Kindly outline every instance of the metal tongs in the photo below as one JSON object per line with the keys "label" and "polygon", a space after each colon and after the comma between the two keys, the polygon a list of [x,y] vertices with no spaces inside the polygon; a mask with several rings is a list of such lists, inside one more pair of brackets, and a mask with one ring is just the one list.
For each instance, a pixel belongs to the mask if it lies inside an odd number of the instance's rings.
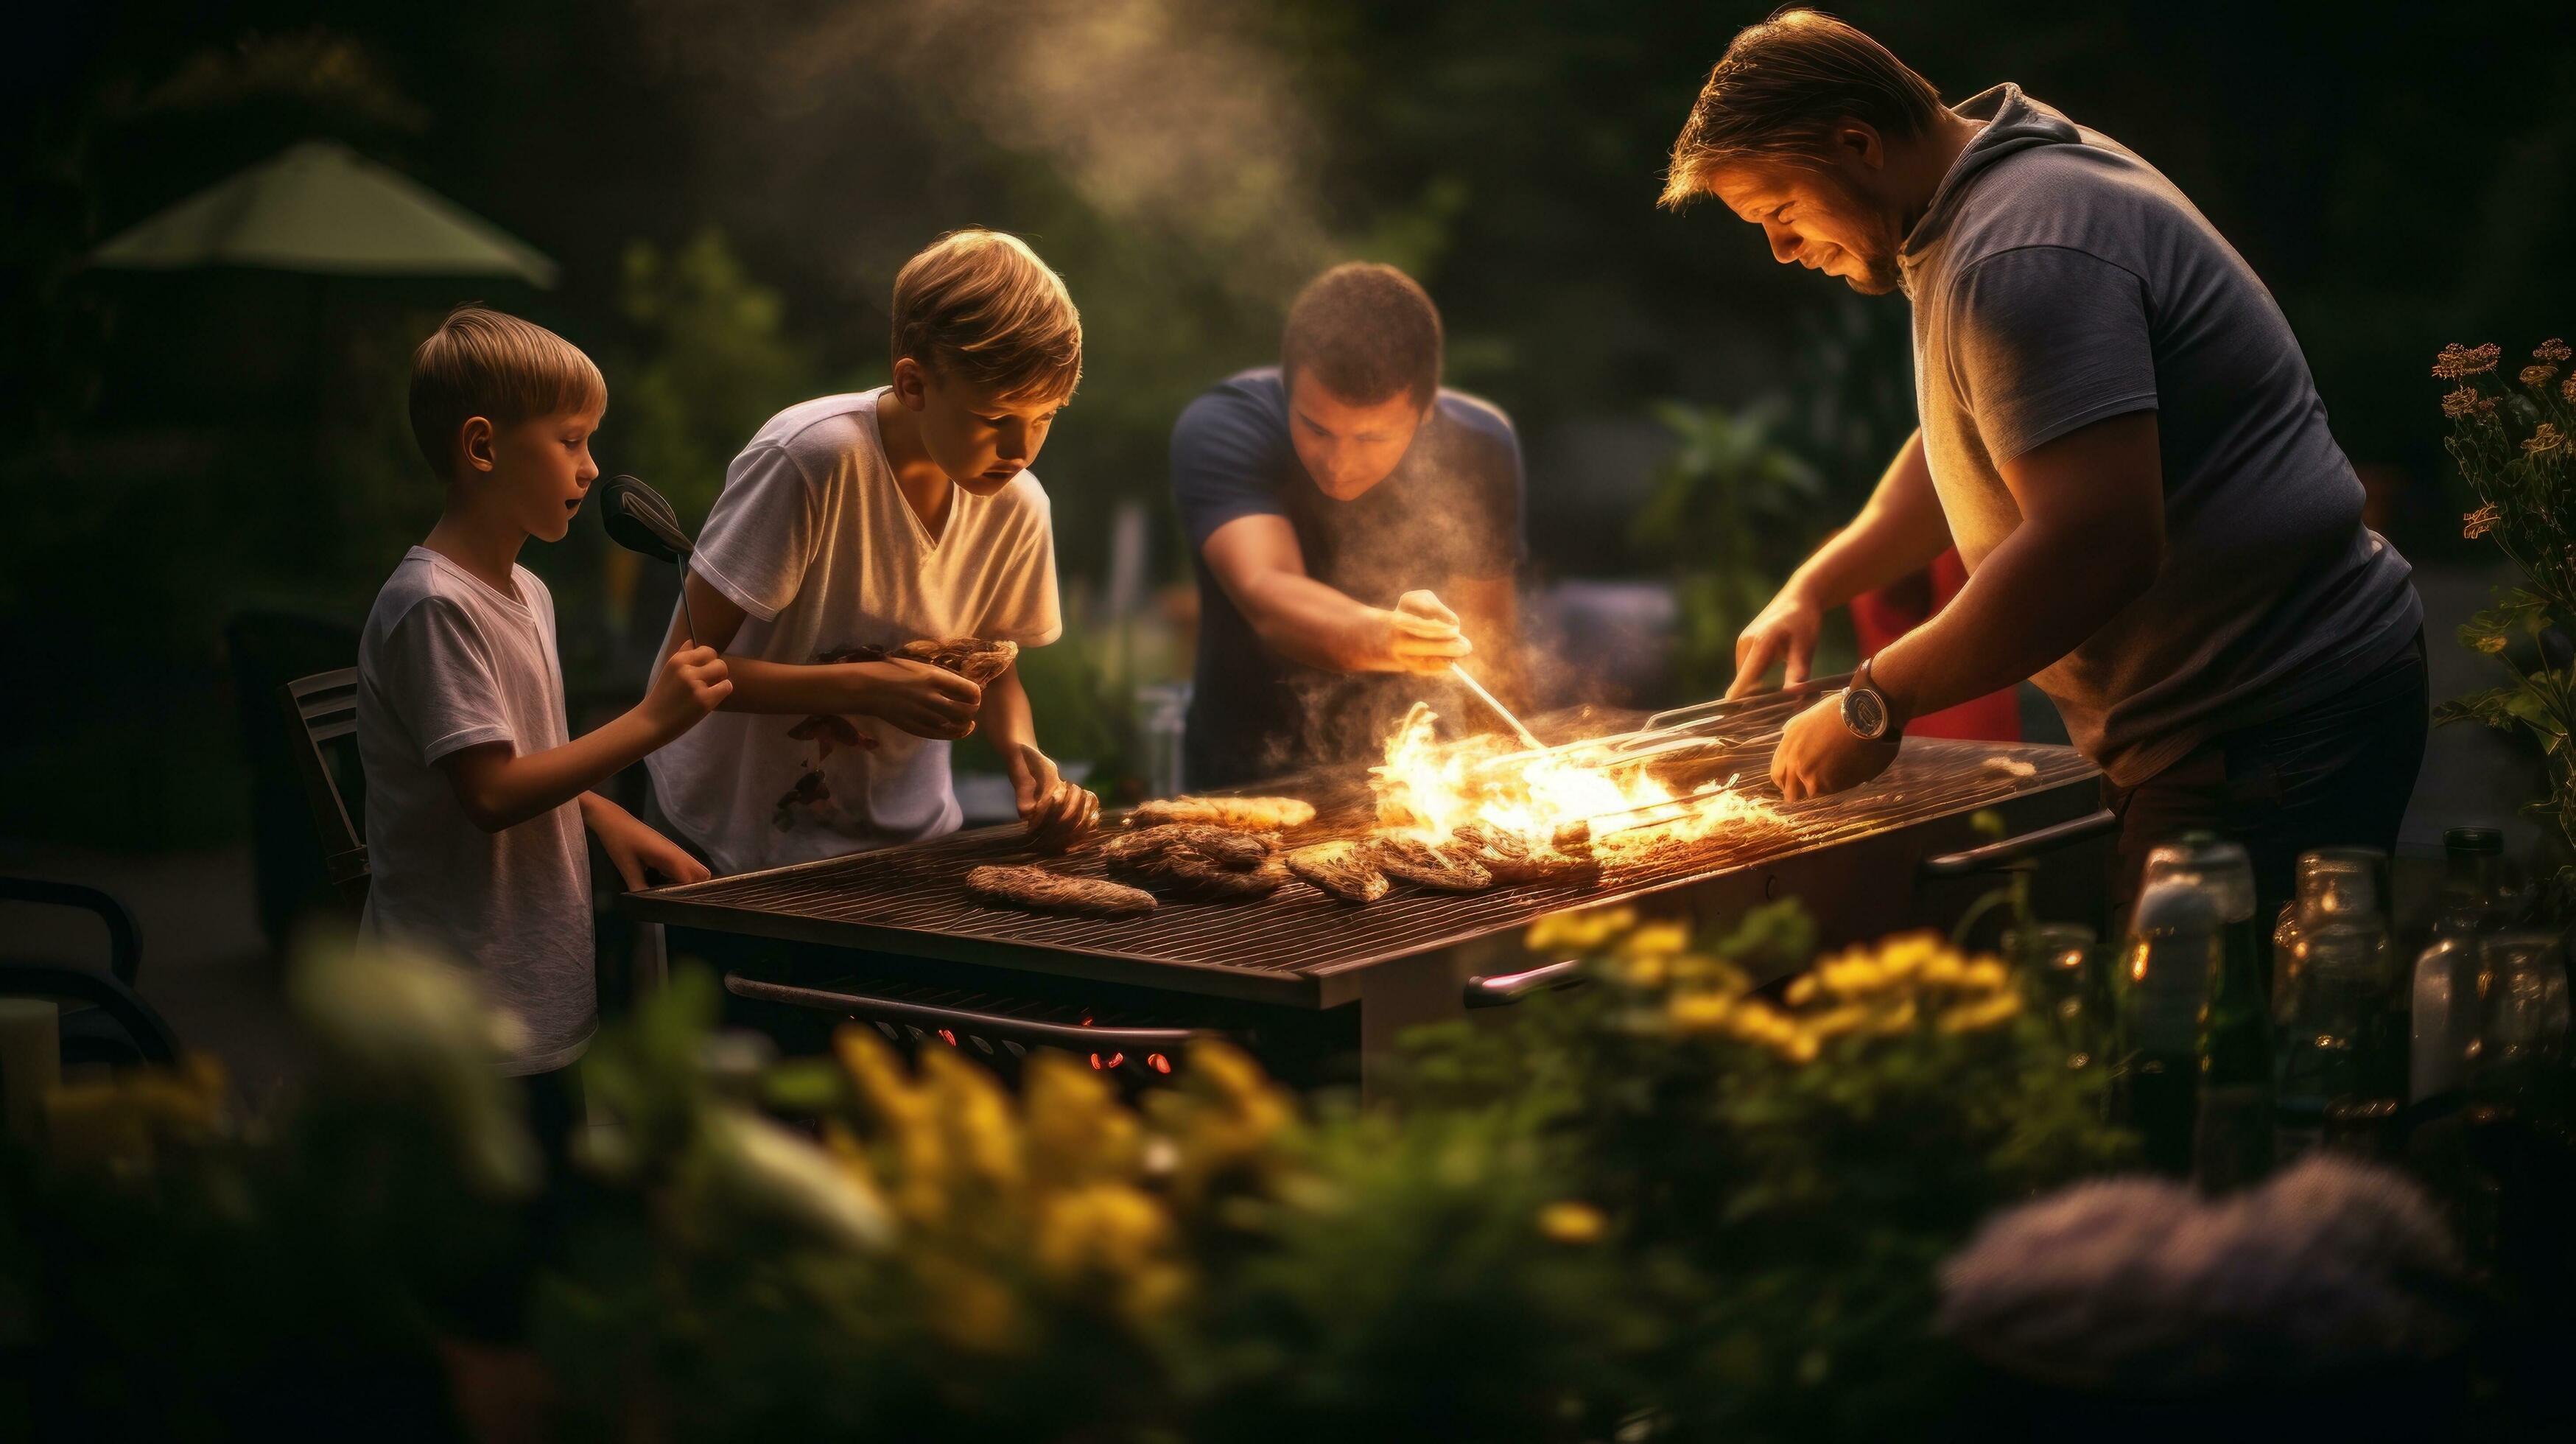
{"label": "metal tongs", "polygon": [[1743,714],[1786,699],[1805,697],[1835,690],[1849,684],[1850,673],[1813,678],[1779,689],[1732,699],[1718,699],[1652,714],[1643,727],[1632,731],[1519,751],[1494,758],[1486,765],[1499,767],[1525,764],[1543,758],[1605,768],[1636,766],[1675,760],[1685,755],[1737,745],[1760,735],[1731,736],[1731,724]]}

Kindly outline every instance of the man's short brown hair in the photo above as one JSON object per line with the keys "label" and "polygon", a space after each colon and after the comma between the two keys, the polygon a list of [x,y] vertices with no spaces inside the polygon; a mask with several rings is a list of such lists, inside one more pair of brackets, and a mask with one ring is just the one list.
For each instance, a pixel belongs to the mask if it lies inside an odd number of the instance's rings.
{"label": "man's short brown hair", "polygon": [[409,392],[409,413],[416,444],[434,472],[447,480],[458,429],[471,417],[482,416],[498,427],[557,412],[585,412],[606,407],[605,379],[585,353],[545,327],[471,303],[452,311],[414,351]]}
{"label": "man's short brown hair", "polygon": [[974,227],[944,235],[910,259],[896,277],[892,304],[891,353],[894,358],[910,357],[942,377],[993,390],[1005,399],[1070,397],[1082,374],[1081,318],[1062,279],[1019,237]]}
{"label": "man's short brown hair", "polygon": [[1930,131],[1941,107],[1938,90],[1879,43],[1851,25],[1812,9],[1790,8],[1740,32],[1711,71],[1674,146],[1660,205],[1677,208],[1707,192],[1710,172],[1732,162],[1752,158],[1803,159],[1817,155],[1836,125],[1849,119],[1866,123],[1887,140],[1907,139]]}
{"label": "man's short brown hair", "polygon": [[1438,310],[1422,287],[1394,266],[1352,261],[1327,270],[1304,287],[1289,309],[1282,342],[1282,381],[1292,386],[1300,366],[1338,398],[1360,405],[1376,404],[1402,393],[1418,408],[1428,406],[1437,392],[1442,363],[1443,331]]}

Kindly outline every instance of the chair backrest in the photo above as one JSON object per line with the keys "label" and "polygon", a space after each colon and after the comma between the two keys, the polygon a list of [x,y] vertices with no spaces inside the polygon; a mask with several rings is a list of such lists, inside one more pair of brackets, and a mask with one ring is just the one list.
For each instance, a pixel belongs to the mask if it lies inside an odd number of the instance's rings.
{"label": "chair backrest", "polygon": [[290,681],[278,688],[278,700],[296,744],[293,751],[322,848],[325,868],[334,886],[353,903],[362,903],[368,886],[368,861],[363,837],[346,801],[354,791],[363,811],[363,774],[356,755],[357,669],[343,668]]}

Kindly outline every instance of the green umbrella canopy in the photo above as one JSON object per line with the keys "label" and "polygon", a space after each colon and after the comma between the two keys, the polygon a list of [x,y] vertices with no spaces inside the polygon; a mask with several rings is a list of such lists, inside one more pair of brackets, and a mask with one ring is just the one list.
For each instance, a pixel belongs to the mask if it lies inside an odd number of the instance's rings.
{"label": "green umbrella canopy", "polygon": [[551,288],[558,268],[547,257],[391,169],[369,162],[341,143],[315,140],[302,143],[164,210],[99,246],[90,257],[98,267],[143,270],[238,266],[330,275],[375,276],[499,276]]}

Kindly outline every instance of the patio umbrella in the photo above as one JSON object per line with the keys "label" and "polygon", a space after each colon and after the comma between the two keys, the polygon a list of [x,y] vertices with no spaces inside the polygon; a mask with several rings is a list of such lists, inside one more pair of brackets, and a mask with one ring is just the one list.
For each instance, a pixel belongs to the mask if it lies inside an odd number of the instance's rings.
{"label": "patio umbrella", "polygon": [[234,266],[333,276],[499,277],[550,289],[558,271],[553,261],[398,172],[366,160],[338,141],[304,141],[153,216],[95,248],[89,259],[98,268],[159,271]]}

